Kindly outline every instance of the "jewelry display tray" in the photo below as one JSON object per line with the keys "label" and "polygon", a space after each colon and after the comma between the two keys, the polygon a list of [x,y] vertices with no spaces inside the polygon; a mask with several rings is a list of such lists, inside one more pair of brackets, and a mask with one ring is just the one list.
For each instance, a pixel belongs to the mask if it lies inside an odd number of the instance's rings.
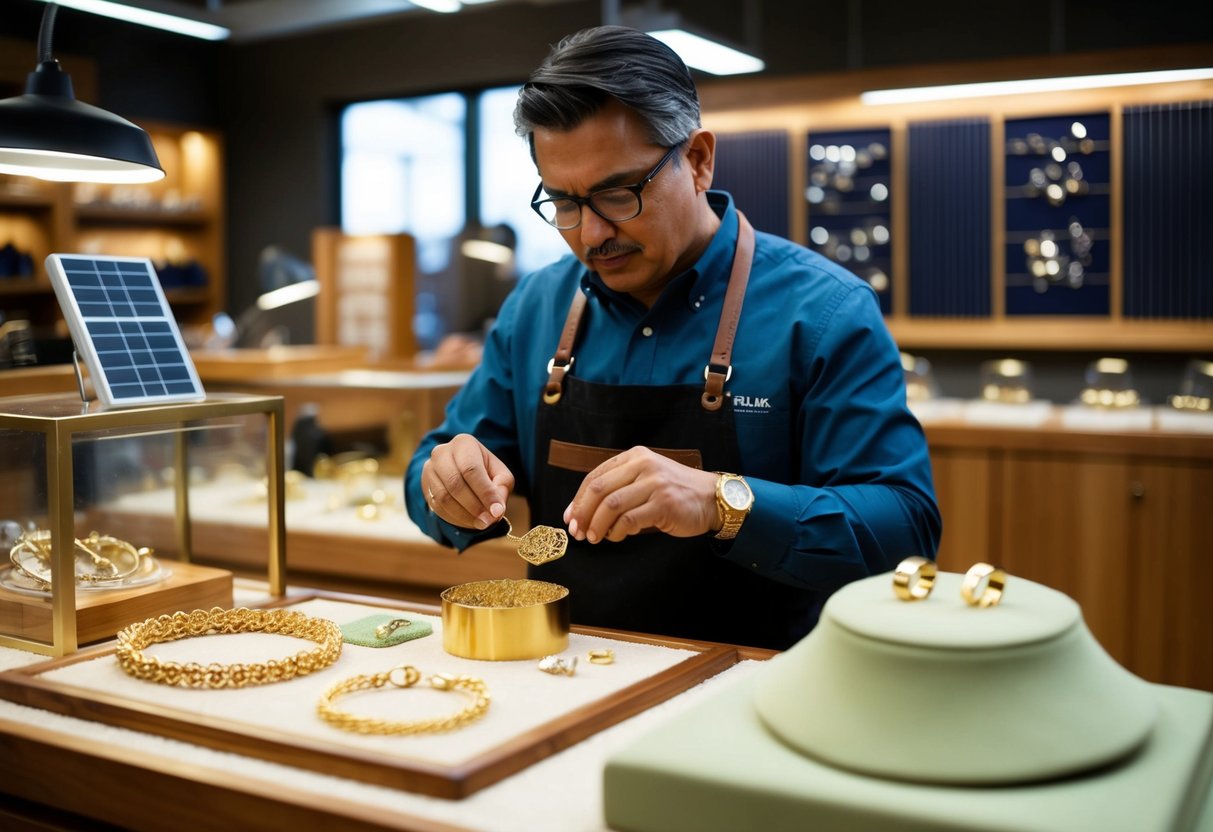
{"label": "jewelry display tray", "polygon": [[[441,624],[438,607],[328,592],[312,592],[265,605],[294,607],[328,603],[351,606],[347,621],[369,613],[398,612],[433,616],[434,635],[388,648],[360,648],[346,643],[341,659],[325,670],[285,682],[234,690],[193,690],[130,679],[118,669],[112,642],[55,659],[0,673],[0,698],[24,705],[313,771],[447,799],[461,799],[663,701],[747,659],[766,659],[772,651],[573,626],[565,656],[583,654],[586,648],[613,647],[620,657],[618,665],[600,666],[582,662],[573,678],[539,673],[536,661],[495,662],[460,659],[441,652]],[[493,702],[485,718],[459,731],[422,737],[365,736],[341,731],[321,722],[314,712],[320,691],[349,676],[415,663],[425,676],[433,672],[463,673],[485,679]],[[498,722],[489,743],[458,759],[444,754],[445,746],[510,715],[520,702],[552,713],[520,721],[520,731],[502,733]],[[656,654],[661,668],[642,677],[610,682],[612,669],[628,670],[628,651]],[[221,707],[250,692],[274,693],[273,707],[258,706],[250,718],[234,718]],[[110,675],[87,684],[62,676],[80,675],[83,663],[101,661],[93,666]],[[596,690],[592,698],[579,700],[574,687],[580,679]],[[399,718],[409,718],[407,705]],[[355,656],[356,668],[346,657]]]}

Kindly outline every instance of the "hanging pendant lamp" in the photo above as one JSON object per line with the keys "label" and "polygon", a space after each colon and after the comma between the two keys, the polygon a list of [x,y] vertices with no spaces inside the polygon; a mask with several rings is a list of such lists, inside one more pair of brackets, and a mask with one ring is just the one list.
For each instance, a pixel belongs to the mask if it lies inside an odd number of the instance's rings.
{"label": "hanging pendant lamp", "polygon": [[0,173],[25,175],[47,180],[125,184],[154,182],[165,176],[149,136],[136,125],[103,109],[75,100],[71,79],[51,54],[52,31],[58,7],[52,3],[46,7],[39,32],[37,68],[29,74],[24,95],[0,100]]}

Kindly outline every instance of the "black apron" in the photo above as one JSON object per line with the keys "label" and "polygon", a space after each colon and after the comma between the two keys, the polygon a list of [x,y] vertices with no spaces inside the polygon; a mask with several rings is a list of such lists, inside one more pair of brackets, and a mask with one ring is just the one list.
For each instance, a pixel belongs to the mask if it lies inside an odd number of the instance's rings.
{"label": "black apron", "polygon": [[[731,399],[722,390],[730,372],[731,350],[753,252],[753,229],[740,213],[738,244],[717,338],[705,375],[706,385],[632,386],[588,382],[566,374],[572,363],[572,350],[586,298],[581,290],[576,293],[537,413],[535,475],[528,500],[533,524],[563,527],[563,512],[588,472],[614,454],[640,444],[679,461],[705,470],[744,473],[736,436]],[[571,539],[564,558],[528,570],[531,577],[568,586],[573,623],[698,639],[784,649],[804,635],[814,624],[821,604],[818,594],[763,578],[713,552],[710,534],[685,539],[653,531],[630,536],[621,542],[590,543]]]}

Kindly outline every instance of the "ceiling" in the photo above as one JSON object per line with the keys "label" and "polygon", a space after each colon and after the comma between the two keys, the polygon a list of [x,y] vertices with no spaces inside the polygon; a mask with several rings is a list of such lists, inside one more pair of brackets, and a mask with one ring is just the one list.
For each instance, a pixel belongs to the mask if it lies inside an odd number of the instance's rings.
{"label": "ceiling", "polygon": [[[394,17],[406,14],[435,14],[408,0],[120,0],[127,5],[205,21],[228,28],[235,43],[276,38],[365,21],[372,18]],[[548,3],[563,0],[460,0],[465,5],[461,12],[474,11],[475,6],[490,3],[500,4],[517,2]]]}

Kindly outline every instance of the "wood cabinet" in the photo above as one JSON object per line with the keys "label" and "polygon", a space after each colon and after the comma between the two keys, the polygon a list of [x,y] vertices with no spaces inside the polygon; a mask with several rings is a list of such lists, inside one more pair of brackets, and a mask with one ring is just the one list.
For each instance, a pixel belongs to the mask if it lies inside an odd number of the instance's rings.
{"label": "wood cabinet", "polygon": [[1087,434],[1055,428],[1023,429],[927,425],[944,530],[939,566],[960,573],[979,560],[1001,564],[1011,575],[1031,579],[1068,594],[1080,604],[1088,627],[1113,658],[1148,681],[1213,690],[1213,606],[1206,597],[1213,580],[1208,530],[1213,511],[1213,436],[1146,434]]}
{"label": "wood cabinet", "polygon": [[226,239],[223,184],[224,168],[222,139],[216,132],[177,126],[145,124],[167,176],[159,182],[143,185],[52,184],[26,177],[0,176],[0,248],[9,243],[26,258],[19,268],[0,268],[0,311],[6,319],[27,319],[35,328],[53,328],[61,316],[43,263],[48,253],[61,252],[150,257],[157,266],[166,294],[180,323],[185,325],[206,323],[226,302]]}

